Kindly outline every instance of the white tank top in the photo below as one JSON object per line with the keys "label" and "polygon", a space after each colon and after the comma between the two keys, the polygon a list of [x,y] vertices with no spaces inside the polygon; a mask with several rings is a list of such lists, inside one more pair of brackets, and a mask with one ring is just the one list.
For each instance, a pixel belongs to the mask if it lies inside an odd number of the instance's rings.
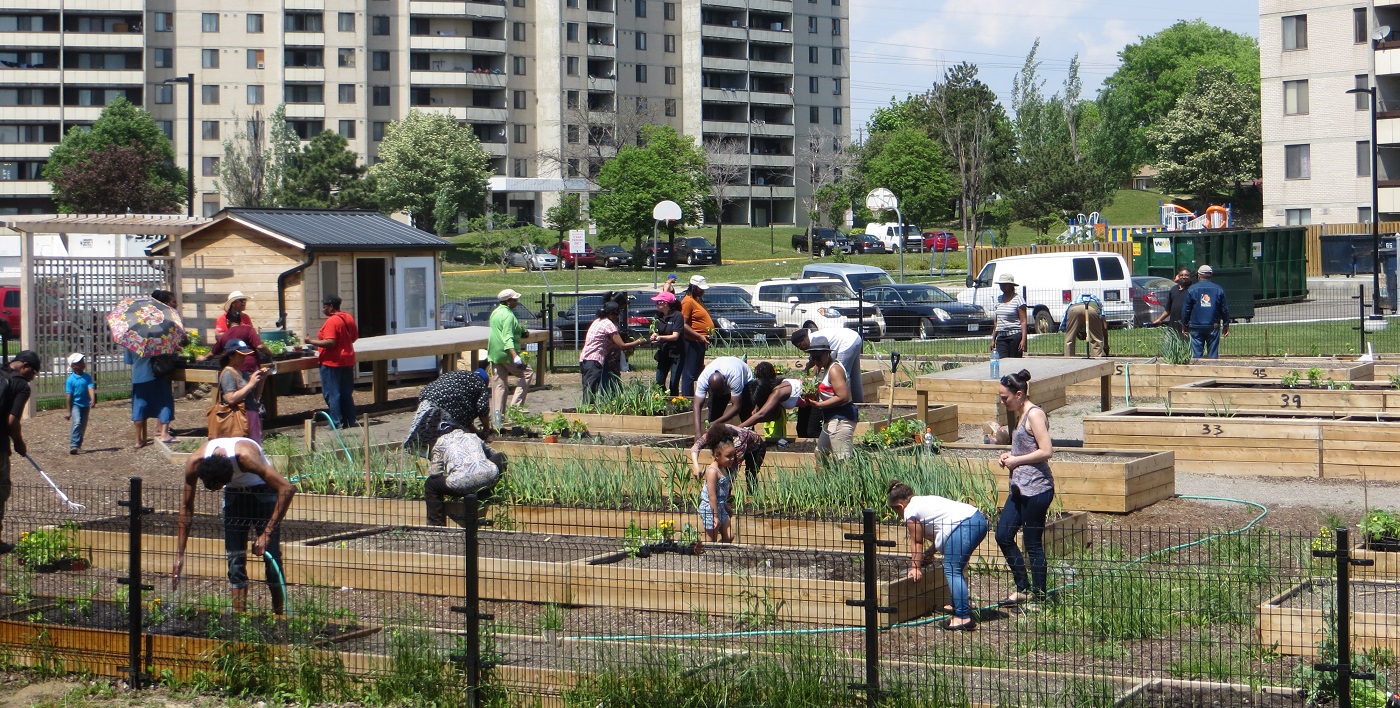
{"label": "white tank top", "polygon": [[226,488],[241,488],[257,486],[266,483],[263,478],[253,473],[242,470],[237,463],[235,445],[240,442],[248,442],[257,447],[259,455],[264,463],[270,467],[271,463],[258,443],[248,438],[219,438],[208,441],[204,449],[204,458],[212,457],[216,451],[223,451],[232,461],[235,472]]}

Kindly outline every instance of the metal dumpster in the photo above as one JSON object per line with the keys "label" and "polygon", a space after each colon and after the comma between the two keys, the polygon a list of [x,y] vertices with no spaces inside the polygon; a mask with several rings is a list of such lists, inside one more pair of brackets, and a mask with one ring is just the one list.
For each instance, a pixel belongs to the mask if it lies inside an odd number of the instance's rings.
{"label": "metal dumpster", "polygon": [[1352,234],[1331,234],[1319,236],[1321,255],[1321,268],[1324,276],[1337,275],[1345,275],[1349,277],[1358,274],[1372,274],[1374,269],[1373,236],[1369,233],[1356,233]]}
{"label": "metal dumpster", "polygon": [[1214,271],[1213,280],[1226,291],[1232,317],[1238,319],[1251,319],[1254,315],[1256,283],[1251,232],[1241,230],[1172,232],[1133,235],[1133,275],[1149,275],[1172,278],[1178,269],[1184,267],[1194,273],[1200,264],[1210,264]]}

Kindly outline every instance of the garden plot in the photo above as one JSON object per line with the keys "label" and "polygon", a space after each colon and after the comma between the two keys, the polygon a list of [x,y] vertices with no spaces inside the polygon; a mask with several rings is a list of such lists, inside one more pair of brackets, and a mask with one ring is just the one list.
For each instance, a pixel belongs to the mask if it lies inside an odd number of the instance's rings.
{"label": "garden plot", "polygon": [[[1258,623],[1262,642],[1265,646],[1276,643],[1280,653],[1306,657],[1322,656],[1320,645],[1325,639],[1326,616],[1336,612],[1335,582],[1328,579],[1311,579],[1296,585],[1260,606]],[[1374,650],[1400,654],[1400,583],[1362,580],[1353,580],[1351,584],[1352,649],[1361,652]]]}
{"label": "garden plot", "polygon": [[[1172,388],[1203,380],[1281,379],[1295,371],[1319,370],[1322,379],[1331,378],[1337,381],[1372,381],[1375,369],[1372,363],[1323,358],[1300,358],[1290,357],[1285,359],[1269,358],[1234,359],[1217,359],[1206,363],[1202,360],[1187,364],[1172,364],[1114,358],[1113,396],[1127,396],[1130,385],[1132,398],[1166,398]],[[1070,395],[1097,396],[1101,392],[1097,381],[1074,384],[1066,389]]]}
{"label": "garden plot", "polygon": [[1304,708],[1305,701],[1298,691],[1278,688],[1255,690],[1245,685],[1169,680],[1153,680],[1142,684],[1128,693],[1115,704],[1124,708],[1212,708],[1218,706],[1228,706],[1238,708]]}
{"label": "garden plot", "polygon": [[[1098,450],[1079,448],[1061,448],[1056,450],[1051,462],[1055,483],[1057,501],[1067,510],[1129,513],[1175,495],[1175,465],[1173,452]],[[943,447],[939,456],[962,460],[996,479],[1000,496],[1009,493],[1009,477],[999,465],[999,455],[1011,449],[1005,446],[970,445],[956,444]]]}
{"label": "garden plot", "polygon": [[1167,394],[1170,405],[1184,408],[1234,410],[1249,409],[1261,410],[1278,409],[1284,410],[1339,411],[1351,413],[1390,411],[1400,408],[1400,390],[1385,382],[1346,381],[1327,383],[1322,382],[1267,380],[1262,381],[1209,379],[1171,388]]}

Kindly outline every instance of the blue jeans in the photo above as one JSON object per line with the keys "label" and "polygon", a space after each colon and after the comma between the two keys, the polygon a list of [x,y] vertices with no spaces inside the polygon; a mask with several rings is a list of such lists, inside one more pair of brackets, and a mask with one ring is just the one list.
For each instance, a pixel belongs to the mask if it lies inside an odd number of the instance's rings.
{"label": "blue jeans", "polygon": [[1221,329],[1215,327],[1207,328],[1191,327],[1190,333],[1193,358],[1202,358],[1204,352],[1204,358],[1217,359]]}
{"label": "blue jeans", "polygon": [[705,366],[705,357],[708,346],[701,342],[684,341],[684,355],[683,372],[681,380],[681,395],[688,396],[695,396],[695,383]]}
{"label": "blue jeans", "polygon": [[943,550],[944,559],[943,564],[945,577],[950,590],[954,616],[961,619],[971,618],[970,594],[964,573],[964,569],[970,559],[972,554],[985,538],[989,529],[988,519],[979,511],[972,516],[960,522],[945,540]]}
{"label": "blue jeans", "polygon": [[353,398],[355,366],[332,367],[322,364],[320,368],[321,383],[329,414],[339,428],[353,427],[358,418]]}
{"label": "blue jeans", "polygon": [[[262,533],[275,510],[278,496],[270,487],[264,484],[252,487],[234,488],[225,487],[223,498],[223,516],[224,538],[230,588],[247,588],[249,582],[246,569],[246,559],[249,531],[255,538]],[[281,571],[285,573],[280,546],[280,529],[274,529],[265,552],[271,555]],[[265,579],[274,594],[280,596],[281,583],[269,566]]]}
{"label": "blue jeans", "polygon": [[[656,385],[667,391],[673,396],[679,395],[681,385],[682,371],[685,361],[682,352],[678,351],[677,356],[672,358],[658,353],[657,360]],[[667,382],[669,376],[669,388]]]}
{"label": "blue jeans", "polygon": [[[998,520],[995,539],[1013,575],[1018,592],[1045,595],[1047,582],[1047,561],[1042,540],[1048,509],[1054,497],[1053,489],[1033,496],[1013,495],[1009,498]],[[1027,578],[1026,564],[1020,548],[1016,544],[1016,532],[1021,531],[1026,553],[1030,562],[1030,579]]]}
{"label": "blue jeans", "polygon": [[70,441],[70,449],[77,449],[81,447],[84,438],[89,416],[89,407],[74,405],[70,409],[71,420]]}

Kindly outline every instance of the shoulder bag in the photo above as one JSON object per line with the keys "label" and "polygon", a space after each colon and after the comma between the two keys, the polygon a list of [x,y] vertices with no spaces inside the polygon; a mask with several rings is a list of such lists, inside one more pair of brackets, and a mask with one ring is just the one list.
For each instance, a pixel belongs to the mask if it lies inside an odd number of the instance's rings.
{"label": "shoulder bag", "polygon": [[242,402],[230,405],[224,402],[222,388],[216,384],[216,397],[213,405],[208,409],[207,416],[208,439],[235,437],[249,437],[249,426],[246,408]]}

